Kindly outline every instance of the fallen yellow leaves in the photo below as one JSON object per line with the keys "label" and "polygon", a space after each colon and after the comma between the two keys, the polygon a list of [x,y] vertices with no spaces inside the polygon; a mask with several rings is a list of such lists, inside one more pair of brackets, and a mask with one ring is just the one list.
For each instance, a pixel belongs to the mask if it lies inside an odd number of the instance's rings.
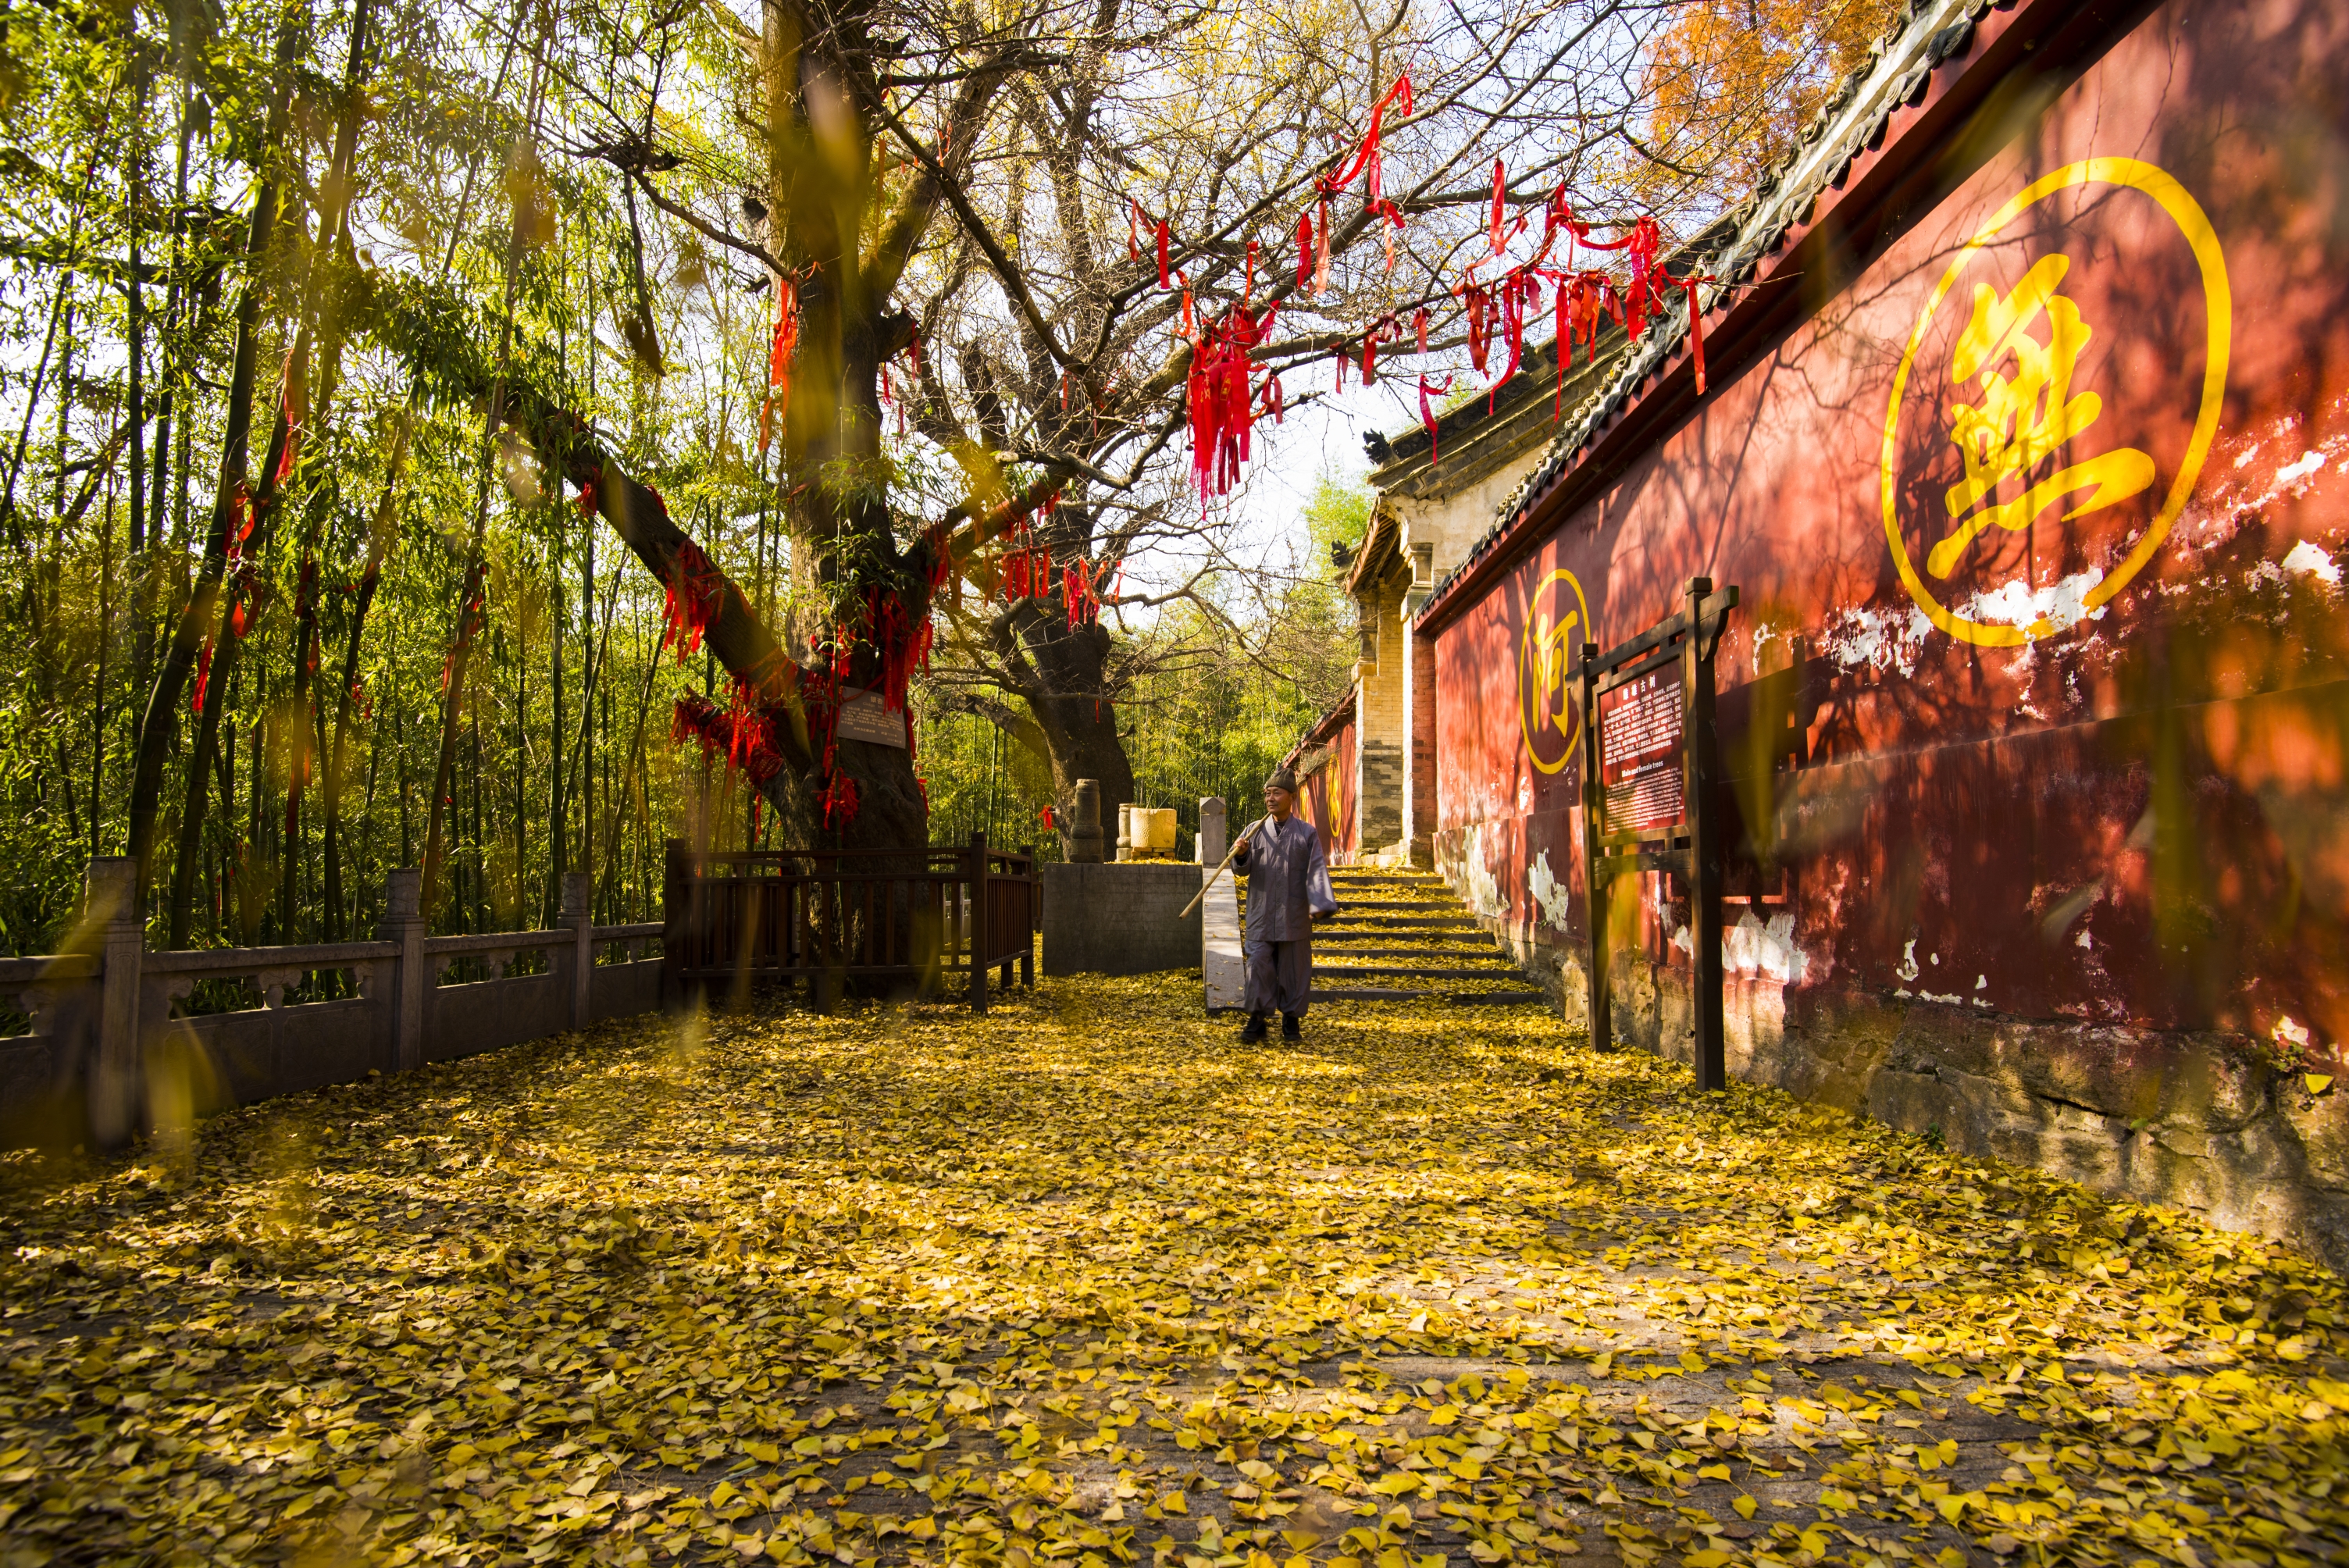
{"label": "fallen yellow leaves", "polygon": [[2169,1212],[2109,1204],[2034,1172],[1979,1165],[1764,1090],[1694,1099],[1682,1070],[1641,1056],[1598,1057],[1535,1013],[1390,1004],[1316,1012],[1304,1047],[1242,1048],[1173,980],[1061,982],[988,1015],[914,1006],[648,1022],[239,1111],[208,1125],[189,1159],[61,1168],[12,1156],[0,1258],[0,1532],[6,1561],[786,1562],[1406,1568],[1608,1556],[1629,1563],[2089,1562],[2316,1564],[2349,1553],[2341,1445],[2349,1397],[2340,1281],[2298,1257]]}

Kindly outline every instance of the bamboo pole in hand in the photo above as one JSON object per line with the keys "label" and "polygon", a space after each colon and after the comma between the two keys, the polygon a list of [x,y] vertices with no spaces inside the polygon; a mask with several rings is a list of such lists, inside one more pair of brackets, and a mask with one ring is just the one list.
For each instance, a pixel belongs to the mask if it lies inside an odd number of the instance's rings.
{"label": "bamboo pole in hand", "polygon": [[1180,914],[1177,919],[1187,918],[1212,888],[1253,833],[1268,819],[1259,819],[1241,831],[1222,861],[1204,882],[1200,891]]}

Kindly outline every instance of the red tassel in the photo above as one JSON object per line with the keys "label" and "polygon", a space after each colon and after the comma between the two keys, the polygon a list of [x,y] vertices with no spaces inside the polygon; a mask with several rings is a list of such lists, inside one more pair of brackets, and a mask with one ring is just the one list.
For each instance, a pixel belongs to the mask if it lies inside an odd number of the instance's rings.
{"label": "red tassel", "polygon": [[1423,356],[1428,351],[1429,312],[1423,306],[1414,312],[1414,324],[1416,335],[1417,352]]}
{"label": "red tassel", "polygon": [[1314,241],[1313,220],[1309,208],[1299,220],[1298,244],[1297,286],[1300,291],[1308,287],[1312,274]]}
{"label": "red tassel", "polygon": [[1497,258],[1504,251],[1503,223],[1506,192],[1505,165],[1502,160],[1496,159],[1495,163],[1493,193],[1491,201],[1490,232],[1491,253]]}
{"label": "red tassel", "polygon": [[1167,222],[1162,219],[1155,226],[1155,243],[1159,284],[1162,290],[1170,287],[1169,257],[1169,230]]}

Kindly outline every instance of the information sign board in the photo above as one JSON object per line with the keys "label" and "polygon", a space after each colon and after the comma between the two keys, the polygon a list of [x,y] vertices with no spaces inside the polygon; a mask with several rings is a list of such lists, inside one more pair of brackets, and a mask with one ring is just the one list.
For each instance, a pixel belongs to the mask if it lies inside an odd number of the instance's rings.
{"label": "information sign board", "polygon": [[1688,896],[1694,1073],[1699,1089],[1717,1089],[1725,1082],[1721,903],[1723,862],[1714,718],[1714,656],[1739,593],[1733,585],[1716,593],[1707,577],[1687,580],[1682,610],[1610,650],[1585,643],[1580,664],[1581,711],[1597,718],[1582,728],[1583,834],[1590,1038],[1600,1050],[1610,1047],[1609,907],[1618,878],[1662,873],[1673,876]]}
{"label": "information sign board", "polygon": [[1685,815],[1682,747],[1685,730],[1685,703],[1680,669],[1674,666],[1640,676],[1600,698],[1602,777],[1607,830],[1612,833],[1678,823]]}
{"label": "information sign board", "polygon": [[861,688],[843,687],[836,734],[838,738],[903,748],[907,747],[907,723],[903,712],[889,712],[879,691]]}

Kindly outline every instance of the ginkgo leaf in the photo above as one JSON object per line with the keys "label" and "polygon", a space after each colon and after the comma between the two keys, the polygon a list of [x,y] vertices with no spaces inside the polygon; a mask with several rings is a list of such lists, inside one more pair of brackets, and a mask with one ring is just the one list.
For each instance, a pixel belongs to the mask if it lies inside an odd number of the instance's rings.
{"label": "ginkgo leaf", "polygon": [[1706,1552],[1842,1552],[1846,1537],[1908,1537],[1920,1561],[2003,1533],[2054,1560],[2092,1559],[2117,1532],[2230,1556],[2326,1560],[2349,1522],[2337,1489],[2349,1304],[2333,1275],[2283,1249],[1912,1140],[1749,1085],[1699,1099],[1681,1067],[1629,1052],[1599,1057],[1539,1013],[1410,1003],[1312,1010],[1305,1047],[1240,1049],[1180,979],[1063,981],[1000,997],[984,1018],[950,1006],[860,1006],[822,1018],[789,1006],[636,1024],[233,1112],[205,1126],[187,1159],[11,1164],[0,1263],[0,1532],[58,1560],[193,1558],[411,1562],[558,1554],[944,1563],[1216,1562],[1553,1563],[1606,1547],[1645,1564]]}

